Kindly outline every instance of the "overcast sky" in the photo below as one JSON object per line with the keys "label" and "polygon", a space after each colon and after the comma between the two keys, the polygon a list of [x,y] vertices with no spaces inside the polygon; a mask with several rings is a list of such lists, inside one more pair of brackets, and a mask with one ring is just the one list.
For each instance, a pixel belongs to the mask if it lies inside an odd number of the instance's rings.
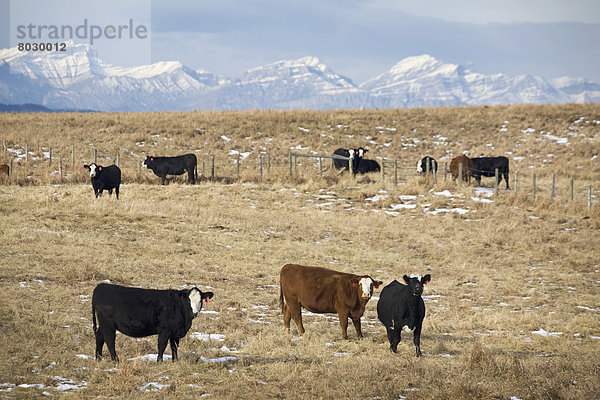
{"label": "overcast sky", "polygon": [[[359,83],[386,71],[403,58],[426,53],[441,60],[458,64],[472,64],[473,69],[481,73],[531,74],[551,78],[563,76],[584,77],[600,83],[600,0],[346,0],[135,0],[151,10],[151,62],[177,60],[194,69],[203,69],[230,77],[240,77],[246,69],[285,59],[315,56],[335,71]],[[103,0],[102,5],[82,16],[72,15],[73,24],[85,17],[92,20],[109,8],[123,9],[116,0]],[[135,64],[117,51],[100,51],[100,56],[110,63],[121,65]],[[67,5],[74,0],[46,0],[44,4],[55,1],[68,17],[77,7]],[[31,3],[28,13],[33,19],[41,0],[14,0],[21,6]],[[6,21],[0,8],[0,24],[5,27]],[[9,0],[0,0],[1,9]],[[75,1],[78,6],[86,3]],[[42,18],[48,19],[46,11]]]}

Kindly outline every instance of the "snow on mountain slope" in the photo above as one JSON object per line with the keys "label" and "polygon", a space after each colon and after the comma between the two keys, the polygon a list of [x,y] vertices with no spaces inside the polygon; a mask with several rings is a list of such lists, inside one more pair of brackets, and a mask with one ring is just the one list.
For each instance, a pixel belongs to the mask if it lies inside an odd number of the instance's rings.
{"label": "snow on mountain slope", "polygon": [[16,48],[0,50],[0,103],[9,104],[33,103],[56,109],[89,109],[105,111],[130,111],[220,109],[298,109],[389,108],[447,106],[485,104],[589,102],[600,102],[600,85],[583,79],[562,78],[551,81],[530,75],[510,76],[503,74],[484,75],[476,72],[469,66],[446,63],[428,55],[404,58],[389,70],[359,85],[337,73],[314,57],[280,61],[248,70],[238,79],[230,79],[202,70],[192,70],[176,60],[132,67],[113,66],[105,63],[91,46],[70,42],[65,52],[21,52]]}

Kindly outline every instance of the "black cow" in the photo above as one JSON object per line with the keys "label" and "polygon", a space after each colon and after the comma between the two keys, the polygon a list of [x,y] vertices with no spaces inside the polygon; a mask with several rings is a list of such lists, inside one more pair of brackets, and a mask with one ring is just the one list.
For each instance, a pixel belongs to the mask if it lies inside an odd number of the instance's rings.
{"label": "black cow", "polygon": [[488,157],[472,158],[473,165],[471,175],[476,179],[478,186],[481,182],[481,176],[490,177],[495,177],[495,169],[498,169],[498,185],[502,181],[503,176],[506,183],[506,189],[509,189],[509,183],[508,179],[509,169],[509,161],[507,157],[502,156],[500,157]]}
{"label": "black cow", "polygon": [[417,172],[422,174],[426,174],[428,172],[434,175],[438,174],[437,173],[438,167],[437,161],[433,158],[429,156],[427,156],[423,158],[417,163]]}
{"label": "black cow", "polygon": [[[115,336],[116,330],[131,337],[143,337],[158,334],[158,352],[157,361],[162,361],[168,340],[171,347],[173,361],[177,360],[177,350],[179,339],[185,336],[190,328],[193,320],[201,310],[203,301],[213,297],[213,292],[203,292],[195,287],[189,290],[158,290],[127,287],[111,284],[101,283],[93,290],[92,303],[93,327],[96,343],[96,358],[100,359],[102,355],[102,349],[105,341],[113,361],[119,361],[115,349]],[[96,314],[100,325],[96,326]]]}
{"label": "black cow", "polygon": [[414,332],[414,342],[417,357],[421,357],[420,338],[422,324],[425,314],[425,306],[421,296],[423,291],[423,285],[428,283],[432,277],[428,274],[423,277],[417,274],[413,274],[410,277],[404,274],[403,279],[407,285],[404,285],[395,280],[384,288],[381,293],[377,306],[378,318],[386,328],[391,351],[397,352],[397,346],[401,340],[401,330],[405,326]]}
{"label": "black cow", "polygon": [[364,159],[364,155],[369,151],[365,149],[361,147],[356,149],[356,153],[355,157],[356,161],[353,162],[353,175],[358,173],[363,174],[373,172],[379,172],[381,169],[379,164],[377,161],[369,159]]}
{"label": "black cow", "polygon": [[[343,169],[348,167],[348,160],[334,159],[333,158],[334,167],[337,169]],[[350,157],[352,149],[337,148],[339,149],[335,150],[333,154],[345,157]]]}
{"label": "black cow", "polygon": [[188,176],[188,183],[194,184],[196,180],[196,175],[195,173],[197,165],[197,160],[196,155],[192,153],[173,157],[161,157],[147,156],[143,164],[147,168],[151,169],[154,173],[156,175],[162,178],[162,185],[164,185],[166,180],[167,175],[183,175],[187,170]]}
{"label": "black cow", "polygon": [[103,190],[107,190],[110,196],[114,188],[117,200],[119,197],[119,189],[121,182],[121,169],[115,165],[104,167],[93,163],[89,165],[84,164],[84,168],[88,170],[91,178],[91,183],[94,190],[95,196],[97,198],[102,195]]}

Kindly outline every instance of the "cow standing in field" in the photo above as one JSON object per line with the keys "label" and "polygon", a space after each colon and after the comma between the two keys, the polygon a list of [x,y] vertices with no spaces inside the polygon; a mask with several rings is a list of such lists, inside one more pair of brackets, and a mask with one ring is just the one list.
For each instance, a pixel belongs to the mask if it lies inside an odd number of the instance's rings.
{"label": "cow standing in field", "polygon": [[[213,296],[213,292],[203,292],[195,287],[189,290],[158,290],[130,287],[101,283],[93,290],[92,303],[93,327],[96,343],[96,358],[101,359],[103,346],[105,342],[113,361],[119,361],[115,349],[115,338],[116,330],[131,337],[143,337],[158,334],[158,352],[157,361],[162,361],[167,342],[170,342],[172,353],[172,362],[178,359],[177,350],[179,343],[179,339],[185,336],[190,328],[193,320],[199,313],[202,308],[203,301],[208,302]],[[96,326],[96,315],[100,325]]]}
{"label": "cow standing in field", "polygon": [[438,174],[437,173],[438,167],[437,161],[433,158],[429,156],[427,156],[423,158],[417,163],[417,172],[424,175],[425,174],[429,172],[430,173],[434,175]]}
{"label": "cow standing in field", "polygon": [[473,164],[471,175],[476,179],[478,186],[481,182],[481,176],[490,177],[495,177],[495,170],[498,169],[498,185],[501,182],[503,177],[506,183],[506,189],[509,189],[508,175],[509,173],[509,161],[507,157],[502,156],[498,157],[480,157],[471,159]]}
{"label": "cow standing in field", "polygon": [[109,195],[112,195],[113,188],[115,191],[117,200],[119,197],[119,189],[121,182],[121,169],[115,165],[113,165],[106,167],[93,163],[89,165],[84,164],[84,168],[89,171],[91,182],[96,198],[100,197],[104,189],[108,191]]}
{"label": "cow standing in field", "polygon": [[425,307],[424,302],[421,296],[423,291],[423,285],[428,283],[432,277],[428,274],[423,277],[417,274],[412,274],[410,277],[406,275],[402,276],[406,284],[405,286],[395,280],[384,288],[381,293],[377,306],[378,318],[386,328],[391,350],[396,354],[398,345],[401,340],[401,331],[404,326],[413,331],[414,335],[413,341],[415,346],[417,358],[421,356],[420,341],[420,336],[422,328],[422,324],[425,314]]}
{"label": "cow standing in field", "polygon": [[188,174],[188,183],[195,184],[196,178],[197,159],[195,154],[189,154],[172,157],[161,157],[147,156],[143,163],[146,168],[150,169],[163,180],[161,182],[163,186],[167,180],[167,175],[181,175],[187,172]]}
{"label": "cow standing in field", "polygon": [[280,302],[284,319],[284,325],[289,330],[292,317],[302,335],[305,331],[302,321],[301,307],[313,313],[337,313],[342,331],[342,338],[347,339],[348,318],[352,319],[358,338],[363,337],[360,320],[365,310],[366,304],[373,294],[373,288],[377,288],[382,282],[373,280],[369,275],[358,275],[336,271],[320,267],[303,266],[294,264],[287,264],[282,269],[280,275]]}
{"label": "cow standing in field", "polygon": [[463,181],[470,182],[471,174],[473,167],[473,163],[471,159],[465,155],[461,155],[452,159],[450,165],[450,172],[454,181],[458,178],[460,169],[460,164],[462,164],[462,173]]}

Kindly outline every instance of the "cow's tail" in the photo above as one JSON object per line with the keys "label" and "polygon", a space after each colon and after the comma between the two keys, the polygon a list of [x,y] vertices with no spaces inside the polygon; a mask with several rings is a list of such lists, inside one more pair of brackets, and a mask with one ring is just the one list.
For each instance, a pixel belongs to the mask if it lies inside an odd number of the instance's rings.
{"label": "cow's tail", "polygon": [[280,304],[282,312],[282,314],[285,314],[285,302],[282,288],[280,286]]}
{"label": "cow's tail", "polygon": [[97,330],[96,315],[95,310],[95,306],[93,301],[92,303],[92,310],[93,328],[94,334],[96,334]]}

